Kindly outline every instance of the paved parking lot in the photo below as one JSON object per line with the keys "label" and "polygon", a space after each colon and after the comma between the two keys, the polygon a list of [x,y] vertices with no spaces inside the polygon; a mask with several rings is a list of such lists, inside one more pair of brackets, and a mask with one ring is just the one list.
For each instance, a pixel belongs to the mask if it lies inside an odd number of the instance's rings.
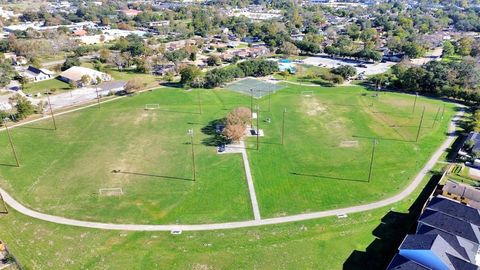
{"label": "paved parking lot", "polygon": [[[361,73],[363,72],[367,75],[373,75],[383,73],[387,71],[391,67],[397,63],[391,62],[382,63],[368,64],[362,63],[358,61],[351,60],[345,59],[337,59],[331,58],[325,55],[319,56],[309,57],[303,60],[304,64],[318,66],[320,65],[324,67],[331,68],[337,67],[341,65],[348,65],[353,66],[357,69],[357,73]],[[363,64],[367,66],[367,68],[357,67],[358,64]]]}

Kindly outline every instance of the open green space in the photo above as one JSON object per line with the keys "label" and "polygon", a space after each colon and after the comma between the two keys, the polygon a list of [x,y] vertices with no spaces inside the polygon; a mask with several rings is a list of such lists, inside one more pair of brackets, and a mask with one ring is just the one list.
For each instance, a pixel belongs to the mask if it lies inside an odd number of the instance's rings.
{"label": "open green space", "polygon": [[408,215],[409,209],[425,185],[429,176],[413,194],[401,202],[383,208],[351,215],[344,219],[334,217],[300,222],[243,229],[200,232],[184,232],[180,235],[172,235],[168,232],[133,232],[97,230],[59,225],[28,218],[13,211],[7,215],[0,217],[0,228],[2,232],[2,239],[26,269],[219,269],[284,269],[383,270],[401,241],[403,235],[413,223],[412,218]]}
{"label": "open green space", "polygon": [[[252,213],[240,154],[217,155],[210,123],[224,117],[232,108],[251,105],[249,96],[221,89],[186,91],[182,89],[161,88],[105,104],[98,108],[90,108],[57,117],[58,130],[53,131],[51,122],[44,121],[11,130],[23,166],[15,168],[6,136],[0,136],[0,184],[16,198],[30,208],[46,213],[86,220],[110,222],[159,224],[223,222],[252,219]],[[286,85],[285,89],[253,101],[260,106],[260,124],[266,136],[260,139],[260,150],[256,151],[255,138],[247,138],[248,152],[262,218],[331,209],[376,201],[394,195],[403,189],[444,139],[447,124],[455,109],[447,103],[442,120],[443,102],[419,96],[413,113],[414,96],[394,93],[376,93],[359,86],[322,88]],[[190,139],[186,134],[188,129],[194,129],[197,167],[197,179],[193,182]],[[374,138],[377,142],[370,181],[368,176]],[[414,142],[424,106],[425,112],[418,142]],[[286,109],[284,146],[281,143],[283,110]],[[146,104],[159,104],[159,110],[144,110]],[[100,191],[109,188],[122,189],[121,194]]]}
{"label": "open green space", "polygon": [[37,93],[43,94],[48,91],[55,89],[57,93],[58,92],[66,91],[71,89],[70,85],[66,83],[55,78],[38,82],[33,82],[25,84],[23,90],[24,93],[36,94]]}

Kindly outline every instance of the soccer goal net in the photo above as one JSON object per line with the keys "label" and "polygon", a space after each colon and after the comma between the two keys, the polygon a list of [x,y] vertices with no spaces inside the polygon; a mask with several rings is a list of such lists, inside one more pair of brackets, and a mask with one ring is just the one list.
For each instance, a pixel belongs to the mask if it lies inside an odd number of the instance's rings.
{"label": "soccer goal net", "polygon": [[305,97],[312,97],[313,95],[313,91],[302,91],[302,96]]}
{"label": "soccer goal net", "polygon": [[145,104],[145,110],[153,110],[158,109],[160,108],[159,104]]}

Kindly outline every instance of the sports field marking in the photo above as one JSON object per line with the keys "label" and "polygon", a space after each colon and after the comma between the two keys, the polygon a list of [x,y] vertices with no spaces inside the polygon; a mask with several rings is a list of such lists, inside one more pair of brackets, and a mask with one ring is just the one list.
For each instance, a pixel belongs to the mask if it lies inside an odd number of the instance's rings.
{"label": "sports field marking", "polygon": [[353,147],[358,147],[358,141],[354,140],[352,141],[342,141],[339,146],[342,147],[348,148]]}
{"label": "sports field marking", "polygon": [[99,190],[99,194],[103,196],[120,196],[124,194],[122,188],[100,188]]}
{"label": "sports field marking", "polygon": [[159,109],[160,107],[160,105],[158,104],[145,104],[145,110],[152,110]]}

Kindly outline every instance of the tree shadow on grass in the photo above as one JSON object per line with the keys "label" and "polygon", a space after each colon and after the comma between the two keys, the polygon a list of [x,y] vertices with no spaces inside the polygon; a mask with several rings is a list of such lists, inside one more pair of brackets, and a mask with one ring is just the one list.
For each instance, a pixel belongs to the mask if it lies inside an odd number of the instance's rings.
{"label": "tree shadow on grass", "polygon": [[361,182],[368,183],[368,180],[364,179],[357,179],[338,177],[329,176],[314,174],[309,174],[294,172],[290,172],[291,175],[302,176],[306,177],[319,178],[334,180],[348,181],[357,182]]}
{"label": "tree shadow on grass", "polygon": [[134,172],[129,172],[120,171],[116,172],[111,172],[113,173],[120,174],[124,174],[140,176],[151,177],[162,178],[175,180],[194,181],[194,179],[190,178],[178,177],[161,175],[151,174],[142,173]]}
{"label": "tree shadow on grass", "polygon": [[230,142],[218,132],[218,127],[220,127],[224,125],[224,120],[223,118],[221,119],[216,119],[211,121],[205,126],[201,129],[201,132],[206,135],[208,135],[209,136],[203,139],[202,140],[202,144],[206,145],[207,146],[213,146],[217,147],[223,144],[226,144]]}
{"label": "tree shadow on grass", "polygon": [[0,167],[16,167],[18,166],[14,164],[0,163]]}
{"label": "tree shadow on grass", "polygon": [[411,233],[415,233],[416,226],[416,222],[420,215],[424,206],[431,194],[435,191],[437,184],[441,177],[441,172],[435,172],[425,187],[415,201],[409,208],[408,213],[402,213],[390,211],[381,219],[381,223],[372,231],[372,235],[377,238],[367,247],[365,251],[354,250],[343,265],[343,270],[360,270],[364,269],[375,270],[385,270],[406,235]]}

